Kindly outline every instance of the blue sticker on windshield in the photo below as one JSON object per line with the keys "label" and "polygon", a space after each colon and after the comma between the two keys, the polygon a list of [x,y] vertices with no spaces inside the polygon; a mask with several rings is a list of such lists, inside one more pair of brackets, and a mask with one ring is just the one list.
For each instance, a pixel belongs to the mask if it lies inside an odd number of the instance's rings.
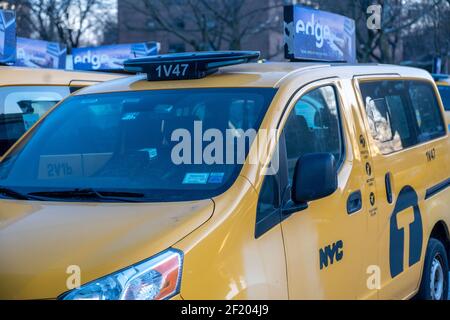
{"label": "blue sticker on windshield", "polygon": [[158,155],[158,152],[156,148],[143,148],[145,149],[141,149],[140,151],[147,152],[150,160],[151,160],[155,159]]}
{"label": "blue sticker on windshield", "polygon": [[138,112],[134,112],[132,113],[126,113],[122,118],[123,121],[127,121],[134,120],[138,117],[140,113]]}
{"label": "blue sticker on windshield", "polygon": [[208,183],[211,184],[221,184],[223,181],[225,173],[211,173],[211,175],[209,177]]}
{"label": "blue sticker on windshield", "polygon": [[207,184],[210,174],[208,173],[187,173],[183,181],[183,184]]}

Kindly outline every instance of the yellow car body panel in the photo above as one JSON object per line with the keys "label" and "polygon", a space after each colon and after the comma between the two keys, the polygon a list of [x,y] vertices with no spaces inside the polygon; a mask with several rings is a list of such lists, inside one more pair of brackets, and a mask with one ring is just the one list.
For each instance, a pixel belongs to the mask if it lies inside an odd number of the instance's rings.
{"label": "yellow car body panel", "polygon": [[[408,299],[418,292],[427,244],[433,229],[440,222],[450,227],[450,187],[425,199],[430,188],[450,177],[450,140],[447,136],[387,156],[380,153],[371,138],[363,105],[358,88],[359,82],[373,79],[416,79],[430,83],[437,90],[429,74],[417,69],[384,65],[358,66],[287,63],[245,65],[224,68],[218,73],[199,80],[149,82],[142,76],[120,79],[84,89],[74,95],[134,91],[183,88],[270,87],[278,90],[259,129],[282,129],[296,101],[312,89],[325,85],[333,85],[338,92],[342,127],[346,150],[344,162],[340,168],[338,190],[327,198],[310,203],[308,208],[285,219],[260,237],[255,239],[255,226],[258,197],[264,181],[265,166],[245,163],[238,178],[226,192],[210,200],[188,203],[135,204],[119,205],[75,203],[39,203],[0,200],[0,299],[55,298],[64,292],[67,265],[81,265],[88,270],[81,282],[85,283],[148,258],[171,246],[184,252],[180,295],[176,298],[196,299]],[[392,172],[394,201],[404,186],[412,186],[417,190],[423,223],[423,241],[421,261],[393,279],[389,273],[389,226],[393,205],[386,202],[385,177],[386,172]],[[344,243],[344,259],[323,271],[319,266],[319,250],[339,240]],[[362,194],[362,208],[354,214],[347,214],[347,198],[358,189]],[[374,265],[381,270],[381,288],[368,288],[369,272]],[[264,141],[258,148],[267,151],[260,160],[263,165],[270,162],[277,143]],[[425,154],[432,148],[437,159],[428,162]],[[367,162],[374,168],[371,176],[367,176]],[[372,192],[377,200],[373,207],[369,200]],[[361,145],[361,137],[368,143]]]}
{"label": "yellow car body panel", "polygon": [[0,284],[0,299],[32,299],[37,297],[42,299],[55,298],[66,291],[67,271],[69,266],[78,266],[82,271],[82,282],[89,282],[105,275],[104,270],[119,270],[129,266],[129,261],[138,262],[147,258],[154,252],[159,252],[167,248],[168,243],[174,244],[207,221],[213,213],[214,206],[211,200],[192,203],[137,205],[112,204],[105,206],[90,204],[41,203],[33,202],[26,205],[15,201],[2,202],[0,210],[0,251],[2,258],[0,264],[0,272],[2,280]]}
{"label": "yellow car body panel", "polygon": [[96,72],[89,72],[71,71],[52,69],[41,69],[1,66],[0,67],[0,86],[24,86],[29,85],[36,86],[41,85],[64,86],[76,86],[82,87],[119,78],[125,76],[118,74],[112,74]]}
{"label": "yellow car body panel", "polygon": [[[214,199],[216,206],[215,213],[209,222],[174,246],[185,253],[185,260],[183,270],[186,282],[182,283],[181,296],[186,300],[202,299],[288,299],[283,243],[280,226],[274,228],[256,242],[254,237],[255,231],[257,193],[247,179],[239,178],[234,186],[226,193]],[[192,255],[193,259],[188,258]]]}

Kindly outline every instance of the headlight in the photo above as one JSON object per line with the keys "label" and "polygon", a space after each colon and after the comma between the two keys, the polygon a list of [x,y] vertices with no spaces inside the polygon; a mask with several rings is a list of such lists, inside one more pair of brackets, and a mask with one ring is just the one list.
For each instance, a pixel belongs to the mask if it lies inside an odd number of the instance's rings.
{"label": "headlight", "polygon": [[183,257],[181,251],[170,249],[158,255],[145,261],[132,266],[84,285],[67,293],[59,298],[63,300],[159,300],[168,299],[179,293]]}

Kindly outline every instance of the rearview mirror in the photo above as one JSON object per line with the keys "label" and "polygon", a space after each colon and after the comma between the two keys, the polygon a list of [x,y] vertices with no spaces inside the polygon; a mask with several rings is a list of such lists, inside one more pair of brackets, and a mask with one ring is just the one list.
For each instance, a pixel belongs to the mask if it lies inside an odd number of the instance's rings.
{"label": "rearview mirror", "polygon": [[297,204],[303,204],[324,198],[334,193],[338,187],[338,176],[335,158],[331,153],[315,153],[305,155],[299,158],[296,165],[293,181],[292,190],[292,200]]}

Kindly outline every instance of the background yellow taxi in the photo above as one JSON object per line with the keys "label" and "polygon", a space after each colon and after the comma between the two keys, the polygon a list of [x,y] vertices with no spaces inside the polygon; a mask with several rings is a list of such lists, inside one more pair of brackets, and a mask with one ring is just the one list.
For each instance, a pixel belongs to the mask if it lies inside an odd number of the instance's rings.
{"label": "background yellow taxi", "polygon": [[450,126],[450,83],[440,82],[442,83],[438,83],[438,87],[441,95],[444,106],[445,107],[447,124]]}
{"label": "background yellow taxi", "polygon": [[42,116],[55,104],[73,92],[83,87],[105,81],[123,77],[123,75],[89,72],[81,72],[47,69],[42,69],[24,68],[5,66],[0,66],[0,156],[4,154],[25,132],[35,124],[38,119]]}

